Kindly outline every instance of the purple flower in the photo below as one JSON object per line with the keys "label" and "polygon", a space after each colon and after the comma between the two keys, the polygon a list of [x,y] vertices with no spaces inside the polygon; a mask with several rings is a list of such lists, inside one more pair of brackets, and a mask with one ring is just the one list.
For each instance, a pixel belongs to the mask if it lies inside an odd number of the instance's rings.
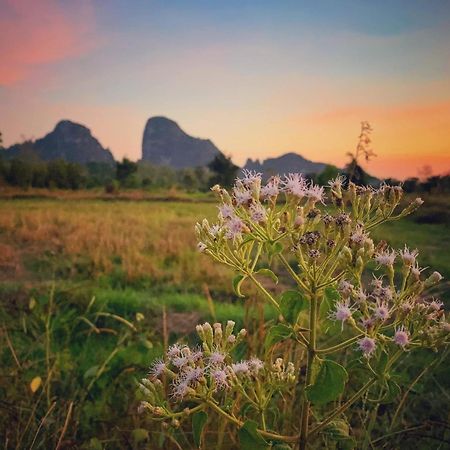
{"label": "purple flower", "polygon": [[175,399],[178,400],[182,400],[188,393],[190,388],[189,388],[188,384],[185,380],[181,378],[174,382],[172,386],[172,392],[171,396]]}
{"label": "purple flower", "polygon": [[249,368],[252,373],[252,374],[256,375],[264,366],[264,364],[259,358],[255,357],[251,357],[248,363]]}
{"label": "purple flower", "polygon": [[244,169],[243,170],[243,178],[239,180],[244,186],[249,187],[253,186],[256,183],[260,183],[262,174],[255,171]]}
{"label": "purple flower", "polygon": [[347,298],[346,300],[340,301],[336,303],[336,310],[331,313],[329,317],[332,320],[342,321],[342,329],[343,327],[344,322],[351,318],[353,312],[349,305],[349,301]]}
{"label": "purple flower", "polygon": [[257,203],[257,204],[252,205],[250,209],[250,213],[251,219],[255,222],[260,223],[265,222],[267,218],[267,214],[266,210],[261,204]]}
{"label": "purple flower", "polygon": [[219,212],[223,219],[229,219],[233,217],[234,215],[234,210],[232,206],[228,204],[224,204],[220,206],[219,207]]}
{"label": "purple flower", "polygon": [[240,361],[242,362],[234,363],[230,366],[232,370],[236,376],[249,374],[248,373],[250,372],[250,368],[248,362],[246,361]]}
{"label": "purple flower", "polygon": [[166,364],[163,360],[159,359],[155,361],[154,362],[150,368],[150,372],[149,370],[150,375],[156,378],[160,377],[164,372],[166,368]]}
{"label": "purple flower", "polygon": [[211,366],[216,366],[224,363],[225,359],[225,355],[221,352],[217,351],[213,351],[215,352],[212,352],[208,359],[208,361]]}
{"label": "purple flower", "polygon": [[229,388],[229,386],[227,378],[228,378],[226,371],[222,369],[215,369],[210,372],[211,379],[212,378],[213,379],[216,387],[216,390]]}
{"label": "purple flower", "polygon": [[384,302],[378,300],[373,308],[375,318],[379,319],[383,321],[387,320],[390,316],[389,309],[388,305]]}
{"label": "purple flower", "polygon": [[279,192],[279,183],[280,179],[277,177],[272,177],[266,185],[262,187],[260,191],[260,195],[261,199],[265,200],[268,199],[278,196]]}
{"label": "purple flower", "polygon": [[243,221],[239,218],[237,217],[233,217],[228,221],[227,226],[227,230],[226,237],[229,239],[234,239],[240,236],[244,230],[245,229],[245,225]]}
{"label": "purple flower", "polygon": [[168,358],[171,359],[180,355],[183,347],[182,347],[178,344],[174,344],[168,348],[167,353],[166,353]]}
{"label": "purple flower", "polygon": [[341,280],[338,286],[338,291],[345,297],[349,297],[354,287],[351,283],[345,280]]}
{"label": "purple flower", "polygon": [[353,243],[360,245],[364,244],[368,236],[368,235],[361,226],[357,226],[357,228],[351,233],[350,237],[350,241]]}
{"label": "purple flower", "polygon": [[394,337],[394,342],[401,347],[405,347],[409,342],[409,334],[405,329],[403,326],[396,330]]}
{"label": "purple flower", "polygon": [[204,373],[203,369],[200,367],[187,367],[182,373],[181,377],[184,383],[188,384],[186,385],[194,384],[200,380]]}
{"label": "purple flower", "polygon": [[252,198],[252,192],[246,189],[240,189],[235,187],[233,190],[233,196],[238,206],[246,204],[247,205],[249,204]]}
{"label": "purple flower", "polygon": [[359,349],[363,352],[364,356],[369,357],[370,357],[375,350],[376,348],[376,343],[374,339],[369,337],[365,337],[361,339],[358,342]]}

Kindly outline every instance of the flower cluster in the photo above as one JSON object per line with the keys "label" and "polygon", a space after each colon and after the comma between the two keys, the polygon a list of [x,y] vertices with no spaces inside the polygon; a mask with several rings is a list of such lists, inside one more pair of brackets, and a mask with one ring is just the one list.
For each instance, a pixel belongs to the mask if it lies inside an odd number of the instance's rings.
{"label": "flower cluster", "polygon": [[[324,416],[323,411],[310,415],[314,407],[329,404],[345,396],[346,368],[328,354],[351,350],[370,378],[351,398],[353,402],[380,383],[382,392],[386,392],[389,374],[398,358],[416,347],[438,348],[448,342],[449,326],[441,302],[426,293],[443,278],[437,271],[426,277],[418,261],[418,251],[405,247],[397,252],[384,242],[375,243],[371,233],[374,228],[388,221],[401,218],[415,211],[422,203],[420,197],[402,207],[403,192],[401,187],[383,184],[377,188],[358,186],[340,176],[321,187],[296,172],[264,181],[260,173],[246,170],[229,191],[217,185],[212,188],[219,200],[217,221],[211,225],[206,219],[196,225],[199,251],[234,270],[233,289],[242,298],[241,283],[247,279],[276,310],[280,323],[267,332],[268,338],[259,356],[243,360],[233,360],[234,347],[245,337],[245,329],[234,335],[234,323],[230,321],[225,325],[205,323],[196,327],[202,345],[197,348],[176,344],[169,348],[164,359],[153,362],[148,379],[142,380],[141,389],[145,398],[140,409],[150,411],[153,416],[174,421],[193,410],[181,409],[183,404],[198,404],[193,409],[205,411],[209,408],[237,426],[244,427],[247,419],[258,423],[257,433],[265,438],[289,443],[298,442],[301,449],[305,450],[310,435],[314,437],[329,424],[333,414],[341,415],[351,402],[344,403],[308,433],[310,422]],[[280,296],[263,278],[269,278],[276,283],[281,276],[285,286],[290,276],[292,287]],[[286,355],[294,355],[295,365],[273,355],[280,350]],[[278,429],[298,433],[292,436],[274,433]],[[290,418],[302,417],[301,429]],[[330,327],[325,317],[337,323],[340,328]],[[383,356],[383,364],[372,363]],[[371,392],[373,399],[380,396]]]}
{"label": "flower cluster", "polygon": [[[202,401],[216,395],[226,394],[233,395],[237,392],[241,392],[249,398],[255,394],[252,386],[256,382],[260,384],[265,383],[273,390],[285,390],[295,385],[296,379],[294,365],[290,362],[286,364],[280,357],[273,364],[264,362],[255,356],[245,360],[233,361],[232,352],[236,345],[246,337],[246,329],[241,329],[237,334],[233,334],[235,323],[229,320],[224,328],[220,323],[211,324],[207,322],[201,325],[197,325],[196,330],[201,342],[201,346],[192,348],[186,345],[177,343],[169,347],[165,355],[165,359],[155,360],[149,370],[149,377],[140,381],[140,389],[145,398],[139,409],[149,411],[156,416],[167,417],[173,417],[175,413],[170,409],[170,405],[165,400],[166,396],[162,388],[164,379],[170,380],[168,397],[178,405],[183,401]],[[252,400],[256,403],[259,399]]]}

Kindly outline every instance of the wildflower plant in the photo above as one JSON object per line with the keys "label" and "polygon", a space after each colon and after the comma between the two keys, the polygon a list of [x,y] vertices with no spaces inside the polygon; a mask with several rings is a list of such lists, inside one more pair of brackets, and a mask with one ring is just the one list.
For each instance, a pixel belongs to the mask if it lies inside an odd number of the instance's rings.
{"label": "wildflower plant", "polygon": [[[376,408],[383,402],[396,397],[401,389],[395,370],[403,357],[418,348],[427,347],[436,350],[447,343],[449,329],[441,302],[427,296],[426,291],[442,279],[437,271],[425,278],[417,260],[418,250],[389,248],[385,242],[375,243],[371,237],[372,230],[385,222],[402,218],[415,211],[423,203],[419,197],[401,209],[402,189],[398,186],[382,185],[376,189],[348,183],[340,176],[330,182],[326,189],[312,183],[297,173],[271,178],[263,185],[260,173],[245,171],[230,192],[218,186],[211,188],[220,200],[217,223],[210,224],[206,219],[196,225],[199,251],[236,272],[233,284],[236,295],[243,298],[247,283],[252,283],[277,314],[277,322],[267,324],[265,342],[258,355],[250,355],[245,359],[236,356],[236,349],[246,338],[246,330],[236,331],[234,322],[197,325],[200,346],[193,348],[177,344],[169,348],[164,359],[153,364],[148,378],[142,380],[141,389],[144,399],[139,408],[169,426],[178,427],[183,420],[192,417],[194,441],[200,446],[201,432],[211,413],[225,422],[220,431],[235,427],[242,449],[278,448],[353,448],[358,445],[349,428],[352,408]],[[278,296],[270,286],[290,277],[292,288]]]}

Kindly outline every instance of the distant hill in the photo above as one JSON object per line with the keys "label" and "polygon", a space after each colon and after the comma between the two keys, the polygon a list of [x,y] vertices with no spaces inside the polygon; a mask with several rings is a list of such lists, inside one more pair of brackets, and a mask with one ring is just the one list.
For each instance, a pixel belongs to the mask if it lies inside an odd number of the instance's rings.
{"label": "distant hill", "polygon": [[269,158],[263,161],[248,159],[243,169],[251,170],[255,170],[263,173],[265,177],[267,177],[278,174],[287,174],[293,172],[298,172],[306,174],[317,173],[321,172],[326,167],[326,163],[314,162],[304,158],[300,155],[292,152],[279,156],[280,157]]}
{"label": "distant hill", "polygon": [[107,149],[102,146],[96,138],[92,136],[91,131],[85,126],[67,120],[63,120],[58,123],[52,131],[42,138],[32,141],[28,141],[22,144],[16,144],[4,150],[1,154],[9,159],[17,157],[25,157],[28,159],[39,159],[45,161],[60,159],[81,164],[86,164],[90,162],[100,162],[114,164],[114,159],[112,153]]}
{"label": "distant hill", "polygon": [[217,155],[222,153],[209,139],[202,139],[193,137],[184,132],[176,122],[164,117],[159,116],[150,118],[145,126],[142,144],[142,161],[150,162],[156,165],[166,165],[178,169],[190,167],[205,166]]}

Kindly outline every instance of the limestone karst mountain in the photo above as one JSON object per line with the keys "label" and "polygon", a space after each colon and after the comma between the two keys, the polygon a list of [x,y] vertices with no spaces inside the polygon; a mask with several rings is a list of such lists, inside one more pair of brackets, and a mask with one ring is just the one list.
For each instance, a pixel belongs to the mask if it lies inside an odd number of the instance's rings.
{"label": "limestone karst mountain", "polygon": [[296,153],[291,153],[280,155],[279,157],[269,158],[263,161],[248,159],[244,167],[245,169],[258,171],[263,173],[265,177],[278,174],[286,174],[292,172],[298,172],[306,174],[319,173],[326,167],[326,163],[314,162],[309,160]]}
{"label": "limestone karst mountain", "polygon": [[67,120],[63,120],[58,122],[53,131],[43,137],[34,141],[27,141],[21,144],[16,144],[3,151],[2,154],[7,158],[22,157],[39,159],[45,161],[57,159],[62,159],[71,162],[86,164],[90,162],[114,163],[114,158],[110,150],[104,148],[86,126]]}
{"label": "limestone karst mountain", "polygon": [[165,117],[158,116],[149,118],[145,127],[142,144],[142,161],[148,162],[158,165],[166,165],[178,169],[189,167],[205,166],[214,159],[214,157],[222,152],[208,139],[202,139],[190,136],[182,130],[176,122]]}

